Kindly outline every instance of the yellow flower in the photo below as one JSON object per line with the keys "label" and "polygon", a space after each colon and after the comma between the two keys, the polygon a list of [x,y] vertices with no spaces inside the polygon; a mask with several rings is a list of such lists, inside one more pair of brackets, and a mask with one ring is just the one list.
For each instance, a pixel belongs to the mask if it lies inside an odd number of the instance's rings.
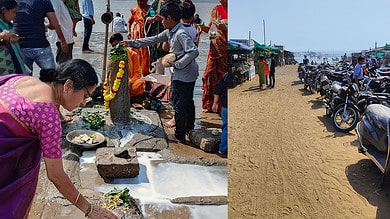
{"label": "yellow flower", "polygon": [[125,66],[125,61],[121,60],[118,65],[119,68],[117,74],[116,73],[116,78],[110,90],[108,83],[106,80],[103,84],[103,95],[105,102],[104,101],[104,106],[106,109],[109,108],[109,102],[113,99],[115,98],[117,91],[118,91],[121,84],[121,79],[123,78],[124,74],[125,73],[123,69]]}

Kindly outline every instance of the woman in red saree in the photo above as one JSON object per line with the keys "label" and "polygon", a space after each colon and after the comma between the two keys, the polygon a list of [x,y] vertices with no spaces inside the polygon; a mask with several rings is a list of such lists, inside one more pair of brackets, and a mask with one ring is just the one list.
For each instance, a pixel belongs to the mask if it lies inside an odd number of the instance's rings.
{"label": "woman in red saree", "polygon": [[[210,21],[208,27],[204,27],[202,28],[205,32],[209,32],[213,23],[217,28],[217,33],[215,37],[210,39],[210,47],[207,60],[206,67],[202,80],[203,80],[203,85],[202,104],[203,112],[212,112],[212,107],[214,100],[214,93],[217,82],[222,78],[223,74],[227,72],[228,61],[227,58],[228,54],[227,50],[228,10],[228,0],[220,0],[220,5],[215,6],[212,10],[211,15]],[[220,108],[221,103],[219,101],[219,105],[218,109],[222,109]]]}
{"label": "woman in red saree", "polygon": [[86,103],[86,100],[96,87],[98,80],[96,73],[92,66],[84,60],[76,59],[61,64],[57,70],[41,70],[39,79],[31,76],[12,74],[0,77],[0,208],[1,218],[27,218],[37,185],[41,158],[43,154],[47,176],[63,196],[91,218],[119,218],[108,210],[92,204],[80,194],[63,169],[62,162],[61,138],[62,132],[60,114],[56,105],[62,105],[65,109],[70,111]]}
{"label": "woman in red saree", "polygon": [[[130,10],[130,16],[128,20],[127,31],[128,31],[128,35],[127,35],[129,39],[135,39],[144,38],[145,36],[144,28],[145,20],[144,18],[148,11],[149,11],[150,5],[147,4],[147,0],[137,0],[138,5],[134,7]],[[150,73],[149,68],[149,54],[148,47],[137,48],[132,48],[139,56],[141,71],[142,75],[145,76],[149,74]],[[132,24],[133,28],[131,29]]]}

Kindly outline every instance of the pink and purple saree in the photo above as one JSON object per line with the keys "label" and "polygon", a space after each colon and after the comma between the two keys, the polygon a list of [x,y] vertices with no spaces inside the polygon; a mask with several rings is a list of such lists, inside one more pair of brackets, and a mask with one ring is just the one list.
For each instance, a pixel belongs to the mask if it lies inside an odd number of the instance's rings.
{"label": "pink and purple saree", "polygon": [[[15,109],[11,110],[10,104],[19,100],[23,103],[27,101],[21,97],[15,100],[11,98],[7,98],[8,94],[18,95],[13,89],[1,89],[0,96],[0,185],[0,218],[23,218],[27,217],[31,203],[33,199],[37,184],[40,166],[40,162],[42,155],[42,151],[41,147],[42,143],[40,139],[42,135],[32,132],[27,122],[19,118],[25,118],[29,116],[22,117],[17,115]],[[15,80],[15,77],[20,77],[20,75],[8,75],[0,77],[0,88],[5,85],[8,80]],[[25,109],[21,109],[22,114],[29,111]]]}

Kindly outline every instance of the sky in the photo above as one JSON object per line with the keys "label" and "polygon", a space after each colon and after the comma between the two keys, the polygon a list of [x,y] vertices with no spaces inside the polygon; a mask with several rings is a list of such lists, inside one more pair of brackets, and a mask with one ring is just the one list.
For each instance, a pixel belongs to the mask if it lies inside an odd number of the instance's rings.
{"label": "sky", "polygon": [[[293,52],[306,51],[335,51],[358,52],[375,48],[375,44],[379,47],[390,43],[390,0],[371,0],[373,1],[361,0],[289,0],[229,0],[228,6],[229,20],[229,39],[248,39],[249,35],[259,43],[264,44],[264,29],[265,31],[265,40],[267,45],[271,44],[284,45],[285,49]],[[263,19],[265,24],[265,29],[263,23]]]}

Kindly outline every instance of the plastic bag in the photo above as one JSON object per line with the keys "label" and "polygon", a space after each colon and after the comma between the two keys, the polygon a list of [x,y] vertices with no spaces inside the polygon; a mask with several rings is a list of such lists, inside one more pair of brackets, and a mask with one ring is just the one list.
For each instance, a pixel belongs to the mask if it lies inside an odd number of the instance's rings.
{"label": "plastic bag", "polygon": [[218,29],[216,25],[213,23],[212,22],[212,26],[211,24],[208,34],[209,32],[209,39],[212,39],[216,38]]}

